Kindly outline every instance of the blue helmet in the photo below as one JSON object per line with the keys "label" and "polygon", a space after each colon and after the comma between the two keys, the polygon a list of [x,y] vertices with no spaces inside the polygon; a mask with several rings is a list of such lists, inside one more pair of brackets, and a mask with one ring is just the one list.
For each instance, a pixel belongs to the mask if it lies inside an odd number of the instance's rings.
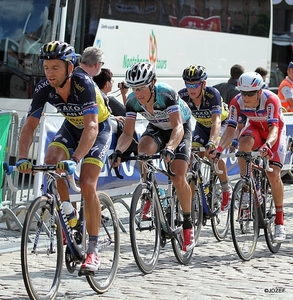
{"label": "blue helmet", "polygon": [[52,41],[48,43],[43,45],[40,51],[40,55],[39,56],[41,61],[45,60],[58,59],[62,60],[66,62],[70,62],[75,65],[76,59],[76,55],[74,47],[70,46],[69,44],[65,42],[56,41]]}

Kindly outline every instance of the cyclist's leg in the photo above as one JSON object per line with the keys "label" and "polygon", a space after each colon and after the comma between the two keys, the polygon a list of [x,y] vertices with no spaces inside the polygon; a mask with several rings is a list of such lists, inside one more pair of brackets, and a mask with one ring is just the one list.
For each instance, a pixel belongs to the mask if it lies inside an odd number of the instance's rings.
{"label": "cyclist's leg", "polygon": [[276,143],[272,146],[272,151],[274,155],[273,159],[270,162],[270,166],[273,170],[273,172],[267,172],[267,176],[270,183],[271,187],[272,196],[274,200],[276,210],[275,227],[275,232],[274,241],[281,242],[285,240],[286,234],[284,224],[284,213],[283,209],[284,189],[283,183],[281,179],[281,169],[283,165],[285,157],[285,152],[286,147],[285,142],[286,141],[285,136],[285,131],[283,130],[278,136]]}
{"label": "cyclist's leg", "polygon": [[194,234],[194,228],[192,223],[191,212],[191,189],[186,179],[186,174],[188,167],[190,159],[191,143],[191,125],[189,121],[188,123],[184,124],[184,135],[182,140],[179,145],[175,150],[175,160],[171,164],[171,169],[175,176],[172,176],[171,179],[175,188],[177,196],[181,206],[183,214],[183,233],[184,237],[183,250],[185,251],[189,251],[193,249],[195,245]]}
{"label": "cyclist's leg", "polygon": [[99,134],[94,144],[89,152],[85,157],[81,168],[80,181],[81,195],[82,193],[85,203],[85,212],[86,228],[89,235],[89,240],[86,261],[82,264],[81,269],[85,269],[91,271],[97,271],[100,266],[100,259],[98,255],[98,238],[101,222],[101,211],[100,202],[96,192],[98,179],[104,163],[105,162],[111,141],[112,133],[110,124],[107,120],[99,124]]}

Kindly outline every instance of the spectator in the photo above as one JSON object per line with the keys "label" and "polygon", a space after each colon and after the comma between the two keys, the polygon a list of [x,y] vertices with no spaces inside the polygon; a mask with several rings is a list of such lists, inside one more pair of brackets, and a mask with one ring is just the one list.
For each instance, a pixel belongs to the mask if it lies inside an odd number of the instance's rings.
{"label": "spectator", "polygon": [[226,82],[221,83],[213,86],[220,92],[220,93],[223,99],[223,101],[229,105],[231,100],[239,93],[239,90],[237,86],[237,81],[240,76],[244,73],[244,68],[240,65],[236,64],[231,67],[230,72],[230,79]]}
{"label": "spectator", "polygon": [[268,85],[266,83],[266,78],[268,74],[268,72],[265,68],[261,67],[257,67],[259,68],[256,68],[255,72],[256,72],[262,76],[264,82],[264,86],[263,88],[267,89],[268,87]]}
{"label": "spectator", "polygon": [[[126,112],[125,106],[118,100],[113,96],[108,96],[108,93],[112,91],[113,83],[114,85],[114,80],[112,79],[113,75],[113,74],[109,69],[103,68],[102,68],[100,73],[92,78],[97,85],[102,93],[102,95],[110,108],[111,112],[114,116],[125,116],[125,112]],[[121,83],[119,85],[124,105],[126,103],[126,95],[128,91],[128,88],[126,88],[125,84]]]}
{"label": "spectator", "polygon": [[291,61],[288,66],[287,69],[287,75],[285,79],[283,80],[279,86],[278,91],[278,97],[280,98],[282,106],[283,107],[285,108],[287,112],[293,112],[293,61]]}

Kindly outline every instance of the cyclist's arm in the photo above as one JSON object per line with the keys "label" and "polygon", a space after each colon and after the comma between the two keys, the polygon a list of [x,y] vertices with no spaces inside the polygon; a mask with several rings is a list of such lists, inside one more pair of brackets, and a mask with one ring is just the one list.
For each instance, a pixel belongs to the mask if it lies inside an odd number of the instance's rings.
{"label": "cyclist's arm", "polygon": [[29,150],[31,145],[33,141],[33,138],[34,132],[37,127],[39,123],[39,118],[35,118],[35,117],[30,116],[28,117],[27,117],[26,121],[21,131],[19,141],[19,158],[28,158]]}
{"label": "cyclist's arm", "polygon": [[83,116],[84,124],[84,128],[79,141],[78,146],[74,152],[72,156],[76,157],[80,161],[89,151],[93,145],[98,135],[99,130],[98,123],[98,118],[97,114],[87,114]]}
{"label": "cyclist's arm", "polygon": [[123,131],[119,138],[117,142],[116,149],[114,150],[119,150],[123,153],[124,152],[128,149],[132,142],[134,130],[135,130],[135,119],[131,118],[126,118],[125,120],[124,127]]}
{"label": "cyclist's arm", "polygon": [[169,113],[170,122],[172,127],[172,131],[168,143],[166,144],[166,148],[168,148],[174,151],[178,146],[182,139],[184,135],[184,130],[180,111],[177,111],[170,114]]}
{"label": "cyclist's arm", "polygon": [[212,125],[210,133],[209,140],[210,141],[214,142],[216,145],[219,135],[220,135],[221,125],[221,115],[219,114],[212,114]]}

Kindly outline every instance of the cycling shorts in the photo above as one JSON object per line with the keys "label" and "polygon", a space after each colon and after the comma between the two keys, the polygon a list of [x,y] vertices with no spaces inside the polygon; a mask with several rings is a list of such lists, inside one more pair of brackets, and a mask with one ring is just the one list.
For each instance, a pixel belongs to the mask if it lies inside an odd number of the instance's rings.
{"label": "cycling shorts", "polygon": [[[107,119],[99,124],[99,132],[95,142],[89,152],[84,157],[83,163],[90,163],[98,166],[102,169],[107,157],[107,153],[110,147],[112,138],[112,128],[110,124],[109,119]],[[53,140],[48,147],[53,146],[61,147],[66,153],[68,159],[69,159],[77,147],[81,137],[83,129],[79,129],[74,126],[66,120],[65,120],[60,128],[56,134]]]}
{"label": "cycling shorts", "polygon": [[[282,130],[279,133],[276,143],[272,146],[272,150],[273,156],[271,160],[268,162],[271,164],[276,165],[282,168],[285,159],[287,146],[286,143],[286,132],[285,125]],[[268,131],[265,131],[249,123],[243,128],[243,129],[240,134],[240,138],[242,136],[249,136],[253,138],[254,140],[254,144],[252,150],[254,151],[261,147],[266,141],[267,137],[269,133]]]}
{"label": "cycling shorts", "polygon": [[[192,135],[191,126],[191,122],[189,119],[187,122],[183,124],[184,131],[184,135],[183,138],[178,146],[174,151],[175,155],[175,159],[181,159],[189,163],[191,151],[191,139]],[[146,136],[150,136],[156,142],[157,146],[157,152],[160,152],[160,150],[164,149],[167,143],[169,142],[172,131],[172,129],[168,130],[164,130],[157,127],[150,123],[149,123],[147,127],[145,132],[143,133],[141,137]]]}

